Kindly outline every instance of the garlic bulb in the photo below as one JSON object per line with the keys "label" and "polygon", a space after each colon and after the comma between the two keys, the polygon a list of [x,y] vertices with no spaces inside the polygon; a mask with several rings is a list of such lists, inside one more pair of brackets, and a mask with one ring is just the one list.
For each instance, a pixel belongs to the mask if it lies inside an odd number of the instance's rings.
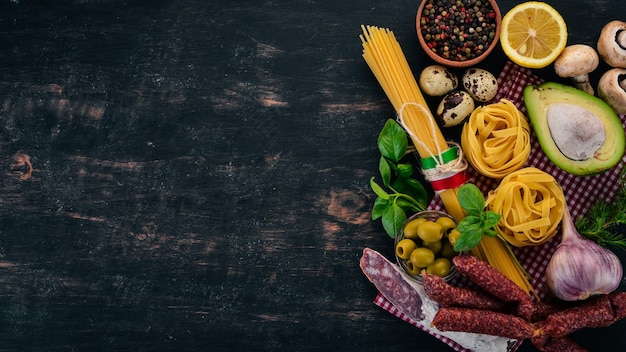
{"label": "garlic bulb", "polygon": [[562,240],[549,262],[546,271],[547,284],[552,293],[559,298],[566,301],[583,300],[595,294],[606,294],[616,290],[622,280],[623,270],[620,260],[614,253],[590,240],[583,238],[577,231],[566,204],[562,220]]}

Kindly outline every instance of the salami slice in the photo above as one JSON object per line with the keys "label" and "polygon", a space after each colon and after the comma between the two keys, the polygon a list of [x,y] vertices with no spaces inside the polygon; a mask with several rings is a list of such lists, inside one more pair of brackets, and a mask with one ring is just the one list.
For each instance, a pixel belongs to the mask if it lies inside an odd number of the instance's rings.
{"label": "salami slice", "polygon": [[366,247],[360,260],[360,266],[364,274],[374,285],[384,297],[409,318],[415,321],[422,321],[425,317],[422,310],[422,300],[419,294],[416,290],[407,280],[409,280],[397,265],[392,263],[378,252]]}

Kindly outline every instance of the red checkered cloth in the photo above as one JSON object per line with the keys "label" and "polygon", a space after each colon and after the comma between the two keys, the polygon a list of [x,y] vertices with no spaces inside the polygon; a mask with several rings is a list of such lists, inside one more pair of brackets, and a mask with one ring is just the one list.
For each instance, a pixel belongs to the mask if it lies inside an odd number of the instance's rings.
{"label": "red checkered cloth", "polygon": [[[593,176],[575,176],[560,169],[550,161],[541,148],[535,134],[531,132],[531,152],[526,166],[532,166],[552,175],[562,187],[573,218],[584,215],[592,204],[599,200],[613,200],[619,188],[620,172],[626,162],[626,155],[617,166],[601,174]],[[530,70],[519,66],[508,61],[498,77],[499,91],[493,101],[504,99],[511,101],[526,115],[526,111],[523,101],[523,90],[526,86],[539,84],[543,81]],[[560,242],[560,236],[555,236],[543,245],[535,247],[512,248],[517,258],[533,279],[532,283],[541,299],[545,298],[546,293],[545,284],[545,269],[552,254]],[[380,294],[374,299],[374,303],[393,314],[425,331],[444,342],[457,351],[469,351],[454,341],[438,334],[430,328],[408,318],[400,312]],[[500,181],[483,176],[470,167],[468,171],[470,181],[479,187],[485,194],[498,186]],[[428,209],[445,210],[440,198],[435,197],[429,205]],[[510,347],[509,351],[513,352],[521,345],[521,341]],[[462,286],[467,284],[463,279],[459,279],[455,284]],[[622,124],[626,129],[626,116],[621,115]]]}

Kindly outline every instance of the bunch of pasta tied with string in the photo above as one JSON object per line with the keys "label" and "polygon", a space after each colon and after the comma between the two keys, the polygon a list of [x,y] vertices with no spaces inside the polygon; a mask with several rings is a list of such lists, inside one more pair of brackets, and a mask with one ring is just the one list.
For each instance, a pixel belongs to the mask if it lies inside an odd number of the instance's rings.
{"label": "bunch of pasta tied with string", "polygon": [[464,126],[461,135],[461,146],[467,159],[474,169],[486,176],[496,179],[500,179],[524,166],[530,154],[531,149],[530,142],[530,129],[529,124],[525,117],[512,102],[502,98],[501,101],[476,108]]}
{"label": "bunch of pasta tied with string", "polygon": [[[414,77],[404,54],[392,30],[371,26],[362,26],[363,33],[360,37],[363,45],[363,57],[374,74],[396,111],[398,123],[404,128],[411,139],[420,157],[421,169],[426,179],[442,202],[447,212],[457,221],[461,221],[466,215],[459,202],[458,189],[470,179],[466,173],[467,163],[459,146],[446,140],[435,120]],[[529,295],[534,291],[525,272],[502,239],[484,235],[477,246],[472,249],[472,253],[487,262],[513,281]]]}

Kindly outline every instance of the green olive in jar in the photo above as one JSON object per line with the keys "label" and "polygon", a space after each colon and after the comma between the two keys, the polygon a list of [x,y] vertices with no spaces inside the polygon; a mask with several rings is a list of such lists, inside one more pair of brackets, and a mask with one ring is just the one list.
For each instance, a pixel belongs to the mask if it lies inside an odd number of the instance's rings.
{"label": "green olive in jar", "polygon": [[447,241],[442,241],[442,246],[441,250],[439,254],[441,257],[450,258],[454,257],[457,253],[453,248],[452,244],[451,244]]}
{"label": "green olive in jar", "polygon": [[452,266],[452,264],[450,260],[446,258],[436,258],[433,263],[426,268],[426,272],[430,274],[433,274],[442,277],[444,277],[450,273]]}
{"label": "green olive in jar", "polygon": [[453,229],[448,235],[448,240],[450,244],[454,247],[461,235],[461,234],[457,229]]}
{"label": "green olive in jar", "polygon": [[414,265],[412,262],[408,261],[407,261],[405,266],[406,270],[409,274],[416,275],[420,274],[423,269],[424,268]]}
{"label": "green olive in jar", "polygon": [[428,242],[433,242],[440,241],[443,236],[443,227],[439,224],[433,221],[426,221],[418,226],[417,230],[417,234],[423,241]]}
{"label": "green olive in jar", "polygon": [[424,247],[432,250],[435,255],[441,254],[440,253],[443,247],[442,242],[443,241],[436,241],[434,242],[423,242],[422,245]]}
{"label": "green olive in jar", "polygon": [[396,253],[399,258],[404,259],[409,259],[411,252],[415,249],[417,245],[413,240],[405,238],[398,242],[397,246],[396,247]]}
{"label": "green olive in jar", "polygon": [[404,238],[413,239],[417,239],[418,237],[417,229],[419,225],[427,221],[427,219],[423,218],[417,218],[413,220],[412,220],[406,224],[403,231],[404,237]]}
{"label": "green olive in jar", "polygon": [[435,259],[435,254],[430,249],[423,247],[418,247],[412,251],[409,260],[413,265],[421,268],[425,268],[434,263]]}
{"label": "green olive in jar", "polygon": [[442,216],[442,217],[437,218],[435,222],[441,225],[443,230],[443,234],[447,234],[453,229],[457,227],[456,222],[452,219],[451,218]]}

